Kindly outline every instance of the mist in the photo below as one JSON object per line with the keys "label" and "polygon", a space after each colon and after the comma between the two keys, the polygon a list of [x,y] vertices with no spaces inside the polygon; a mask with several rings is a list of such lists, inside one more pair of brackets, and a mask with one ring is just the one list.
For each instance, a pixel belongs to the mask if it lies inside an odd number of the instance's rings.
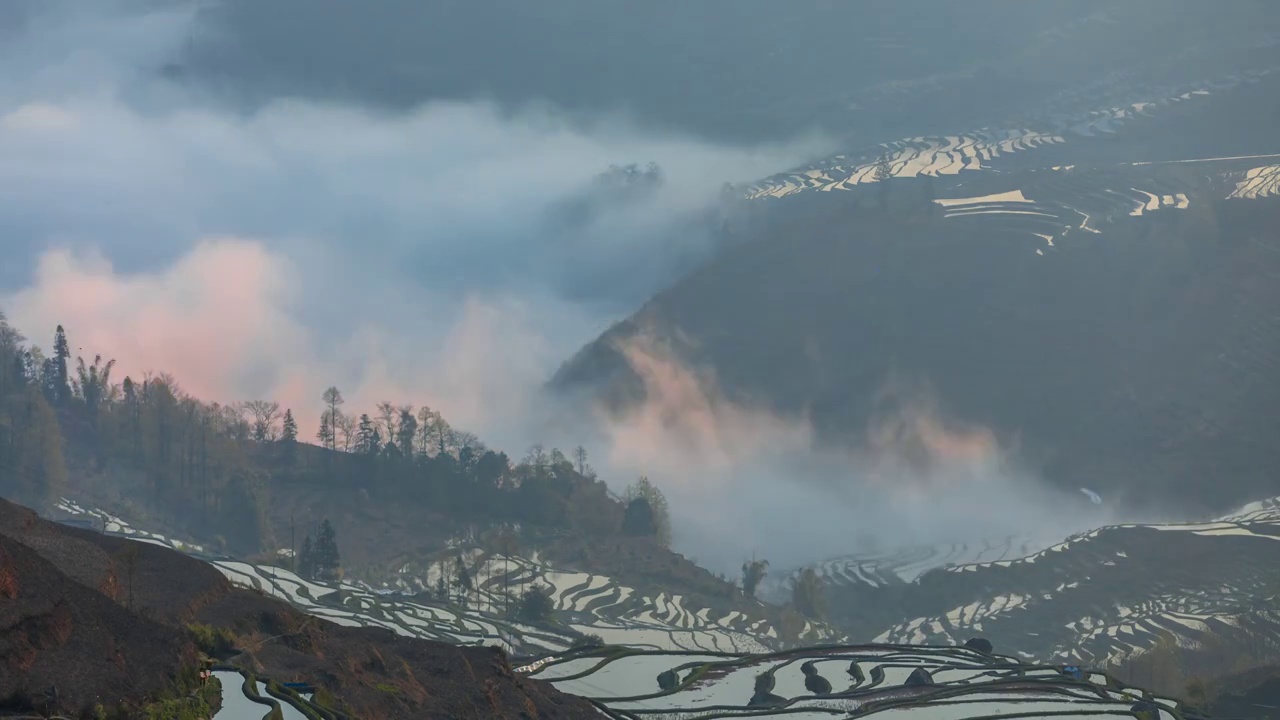
{"label": "mist", "polygon": [[[399,111],[280,97],[247,114],[159,72],[201,22],[195,10],[153,9],[147,3],[57,3],[29,6],[0,52],[0,238],[0,305],[17,327],[47,348],[55,324],[67,327],[74,355],[116,358],[116,380],[153,371],[171,372],[191,395],[210,401],[277,400],[297,415],[305,438],[313,435],[326,386],[342,389],[348,411],[368,412],[381,400],[430,405],[456,425],[517,457],[531,444],[589,447],[597,470],[617,491],[644,473],[672,500],[676,547],[714,569],[732,571],[753,549],[782,566],[858,550],[872,538],[883,546],[1037,532],[1059,534],[1097,522],[1063,512],[1059,499],[984,430],[944,422],[945,410],[927,404],[906,406],[841,448],[819,447],[806,417],[784,417],[724,400],[713,381],[655,342],[627,347],[627,357],[646,385],[648,402],[621,415],[582,411],[580,425],[545,437],[542,387],[557,364],[716,249],[703,218],[717,206],[722,186],[789,168],[832,148],[816,133],[781,143],[751,146],[718,144],[642,127],[620,113],[583,115],[536,103],[514,113],[480,101],[427,102]],[[609,165],[650,162],[661,167],[665,181],[652,195],[600,206],[585,223],[560,223],[557,209],[583,198]]]}
{"label": "mist", "polygon": [[[489,420],[459,386],[530,387],[541,382],[557,362],[713,249],[701,216],[718,201],[722,185],[785,167],[825,149],[819,137],[767,148],[719,146],[637,128],[621,115],[569,116],[544,105],[511,114],[483,102],[426,103],[404,113],[284,98],[244,115],[199,88],[175,84],[156,72],[197,28],[199,13],[118,2],[98,4],[55,3],[29,10],[18,34],[0,50],[6,72],[0,82],[0,218],[7,253],[0,280],[9,314],[30,334],[48,334],[52,322],[65,324],[84,351],[118,358],[121,371],[169,370],[194,393],[223,398],[278,395],[308,418],[324,385],[343,387],[354,406],[396,395],[432,404],[481,431]],[[610,164],[658,163],[666,180],[655,194],[605,207],[584,224],[557,222],[556,208],[584,196]],[[296,395],[281,389],[301,384],[299,375],[316,385]]]}
{"label": "mist", "polygon": [[1002,441],[990,429],[949,416],[923,379],[886,378],[879,399],[880,411],[863,432],[836,442],[821,439],[806,415],[787,415],[727,398],[710,369],[694,366],[650,331],[617,346],[643,385],[645,401],[620,412],[596,408],[592,424],[574,431],[609,453],[599,460],[615,478],[646,474],[668,496],[673,518],[673,544],[704,566],[734,576],[745,557],[765,557],[778,572],[830,557],[913,546],[1013,537],[1047,544],[1104,524],[1139,521],[1136,515],[1115,504],[1094,505],[1081,493],[1050,486],[1020,454],[1016,442]]}

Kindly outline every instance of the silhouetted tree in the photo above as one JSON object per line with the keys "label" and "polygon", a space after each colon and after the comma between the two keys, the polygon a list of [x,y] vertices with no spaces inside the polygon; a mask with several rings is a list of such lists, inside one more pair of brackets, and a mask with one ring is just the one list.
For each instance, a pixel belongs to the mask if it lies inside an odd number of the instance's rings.
{"label": "silhouetted tree", "polygon": [[276,423],[280,416],[280,407],[278,402],[261,400],[247,401],[243,405],[244,410],[249,413],[252,418],[251,427],[251,437],[259,443],[274,442],[277,438]]}
{"label": "silhouetted tree", "polygon": [[549,619],[554,609],[554,604],[549,590],[541,584],[534,584],[522,593],[520,597],[518,613],[517,614],[519,619],[526,622],[541,622]]}
{"label": "silhouetted tree", "polygon": [[362,414],[359,420],[355,450],[358,454],[369,456],[376,455],[381,449],[381,438],[377,428],[368,414]]}
{"label": "silhouetted tree", "polygon": [[297,566],[297,570],[301,577],[308,579],[315,579],[316,575],[316,559],[311,537],[309,534],[305,538],[298,559]]}
{"label": "silhouetted tree", "polygon": [[757,558],[743,563],[742,570],[743,577],[742,581],[744,593],[753,598],[761,581],[766,577],[769,564],[768,560],[762,559],[757,560]]}
{"label": "silhouetted tree", "polygon": [[627,504],[622,527],[623,534],[632,536],[651,537],[656,536],[657,530],[653,510],[647,499],[643,497],[636,497]]}
{"label": "silhouetted tree", "polygon": [[664,547],[669,547],[671,542],[671,529],[669,509],[666,498],[656,486],[651,483],[647,477],[641,476],[638,480],[627,488],[623,496],[623,501],[629,505],[633,499],[644,498],[647,502],[652,512],[655,536]]}
{"label": "silhouetted tree", "polygon": [[282,432],[280,440],[280,445],[283,452],[283,456],[288,464],[293,464],[296,458],[297,438],[298,429],[296,421],[290,409],[286,409],[284,415],[282,423]]}
{"label": "silhouetted tree", "polygon": [[456,557],[455,572],[460,596],[464,607],[467,606],[469,594],[473,587],[471,574],[461,554]]}
{"label": "silhouetted tree", "polygon": [[399,411],[395,404],[389,401],[384,401],[377,404],[376,428],[380,437],[385,439],[386,443],[395,443],[397,435],[397,424],[399,416]]}
{"label": "silhouetted tree", "polygon": [[321,434],[317,437],[332,451],[337,449],[336,440],[339,423],[338,419],[340,415],[339,408],[345,401],[340,391],[336,387],[332,386],[325,390],[322,396],[326,409],[321,421]]}
{"label": "silhouetted tree", "polygon": [[822,581],[820,577],[813,568],[805,568],[791,580],[792,604],[798,612],[812,619],[820,620],[824,618],[826,609]]}
{"label": "silhouetted tree", "polygon": [[113,399],[112,394],[115,389],[110,383],[110,376],[116,361],[112,359],[103,364],[101,355],[96,355],[92,365],[87,365],[82,357],[77,357],[77,379],[72,382],[73,396],[83,402],[87,419],[92,427],[97,428],[99,411],[102,404]]}
{"label": "silhouetted tree", "polygon": [[395,443],[404,457],[412,458],[414,452],[414,439],[417,435],[418,423],[411,406],[406,405],[400,408],[398,422],[396,429]]}
{"label": "silhouetted tree", "polygon": [[346,414],[339,411],[334,418],[334,426],[336,431],[337,445],[343,452],[351,452],[358,440],[358,424],[355,416]]}
{"label": "silhouetted tree", "polygon": [[51,399],[52,403],[59,406],[66,405],[72,396],[69,380],[69,372],[68,363],[71,355],[66,334],[62,325],[57,325],[55,332],[53,347],[54,355],[52,359],[54,375],[52,387],[54,395]]}
{"label": "silhouetted tree", "polygon": [[340,557],[336,541],[336,533],[330,521],[326,519],[322,521],[314,548],[314,562],[316,576],[326,579],[332,579],[337,576],[337,571],[340,566]]}
{"label": "silhouetted tree", "polygon": [[585,447],[580,445],[575,448],[573,452],[576,469],[580,476],[587,477],[593,472],[588,464],[588,453]]}

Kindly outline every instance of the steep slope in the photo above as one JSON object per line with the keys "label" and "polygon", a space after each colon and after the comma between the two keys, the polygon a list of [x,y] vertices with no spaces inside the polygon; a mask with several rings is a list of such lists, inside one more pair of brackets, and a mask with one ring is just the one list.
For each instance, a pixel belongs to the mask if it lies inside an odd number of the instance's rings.
{"label": "steep slope", "polygon": [[[401,636],[386,630],[335,625],[303,614],[261,593],[233,587],[215,567],[167,548],[69,527],[41,519],[28,510],[0,500],[0,538],[20,548],[19,562],[38,554],[45,572],[63,573],[64,584],[76,586],[65,598],[140,622],[139,616],[153,619],[170,638],[186,636],[183,628],[195,623],[231,631],[239,646],[231,661],[276,681],[302,681],[316,684],[338,698],[349,712],[363,718],[501,718],[505,717],[586,718],[596,715],[591,705],[536,683],[517,681],[501,651],[495,648],[466,648]],[[48,633],[60,643],[68,643],[80,617],[73,611],[71,615],[52,613]],[[39,586],[28,614],[37,618],[58,608],[49,593],[62,588]],[[144,648],[154,651],[155,660],[139,660],[140,671],[154,667],[148,662],[176,664],[159,639]],[[20,653],[12,657],[31,667],[53,667],[38,652],[32,659]],[[84,653],[86,668],[107,661],[108,653]],[[138,630],[139,643],[148,639],[147,628],[116,625],[122,631]],[[94,642],[93,624],[86,624],[85,642]],[[23,649],[22,636],[13,636],[14,649]],[[20,615],[11,621],[20,633]],[[130,673],[127,658],[121,672]],[[124,602],[136,615],[119,607]]]}
{"label": "steep slope", "polygon": [[1107,165],[890,181],[889,205],[881,208],[874,191],[800,193],[771,203],[771,220],[733,249],[660,295],[565,364],[551,383],[558,392],[587,392],[621,408],[645,396],[646,388],[623,350],[640,338],[657,338],[689,365],[712,372],[726,397],[810,420],[831,440],[860,443],[878,419],[892,415],[913,398],[883,393],[892,380],[927,383],[944,415],[992,429],[1001,440],[1019,439],[1022,461],[1067,487],[1086,486],[1150,506],[1226,509],[1266,493],[1280,460],[1271,430],[1280,420],[1280,331],[1272,310],[1280,304],[1280,204],[1267,194],[1270,159],[1249,158],[1188,163]]}
{"label": "steep slope", "polygon": [[[1031,553],[1015,542],[974,544],[967,553],[950,548],[901,554],[914,562],[896,563],[887,555],[853,555],[814,565],[824,579],[834,619],[852,638],[894,643],[950,644],[980,633],[1011,654],[1043,661],[1084,663],[1097,667],[1143,654],[1166,638],[1206,656],[1188,660],[1190,676],[1222,673],[1223,654],[1241,662],[1254,650],[1271,647],[1280,637],[1280,612],[1273,603],[1280,576],[1273,561],[1280,536],[1280,498],[1251,503],[1234,512],[1208,522],[1159,525],[1116,525],[1099,528]],[[1250,658],[1253,663],[1266,661],[1266,653]]]}
{"label": "steep slope", "polygon": [[[551,588],[556,614],[570,619],[559,627],[500,619],[489,592],[475,592],[465,608],[391,590],[376,591],[362,584],[306,581],[282,569],[205,556],[207,561],[234,582],[286,600],[303,612],[343,625],[385,628],[406,637],[430,637],[452,643],[503,645],[534,655],[513,671],[599,702],[615,718],[642,711],[672,718],[713,711],[714,717],[755,716],[774,705],[780,718],[807,711],[838,718],[850,714],[947,708],[954,717],[1000,715],[1016,709],[1034,714],[1090,711],[1124,716],[1147,695],[1097,671],[1108,661],[1148,650],[1164,636],[1189,647],[1240,648],[1273,636],[1280,617],[1263,609],[1270,569],[1267,540],[1280,536],[1280,499],[1252,504],[1215,522],[1181,526],[1119,526],[1099,529],[1023,558],[1015,557],[1027,546],[1012,543],[953,548],[899,564],[881,555],[882,571],[871,579],[860,571],[870,558],[841,558],[822,563],[832,613],[861,640],[879,632],[875,645],[832,645],[834,638],[808,648],[753,654],[730,647],[757,648],[767,640],[767,627],[696,626],[703,613],[691,614],[674,598],[646,604],[648,617],[603,616],[620,591],[605,578],[550,570],[519,560],[490,561],[523,574],[534,572]],[[614,647],[572,650],[578,632],[599,632]],[[174,542],[106,517],[112,529],[164,546]],[[831,695],[819,695],[806,684],[806,664],[832,685]],[[955,647],[974,636],[993,641],[997,655]],[[1157,699],[1172,717],[1194,717],[1199,713],[1174,700]],[[1080,678],[1066,677],[1062,666],[1076,663],[1085,669]],[[760,675],[769,680],[768,695],[755,692]],[[1032,656],[1058,665],[1028,664]],[[978,564],[947,565],[979,557]],[[1185,562],[1168,572],[1174,556]],[[935,615],[907,620],[915,612]],[[1195,670],[1214,677],[1213,667]]]}
{"label": "steep slope", "polygon": [[[150,698],[176,689],[180,672],[196,670],[196,648],[179,632],[132,613],[94,589],[83,586],[31,548],[6,535],[0,533],[0,707],[12,711],[35,710],[78,712],[83,708],[128,706],[137,707]],[[45,696],[49,688],[56,688],[56,700]]]}
{"label": "steep slope", "polygon": [[[759,652],[835,640],[833,629],[736,593],[713,598],[680,592],[681,582],[659,579],[635,586],[608,575],[567,570],[554,559],[536,552],[531,558],[501,555],[475,547],[454,547],[444,563],[421,567],[407,563],[390,583],[376,588],[362,581],[310,581],[279,567],[235,560],[134,527],[117,517],[64,500],[59,505],[60,512],[116,535],[168,547],[208,562],[237,586],[253,589],[291,603],[299,611],[345,625],[384,628],[401,635],[462,645],[501,647],[513,655],[534,656],[563,651],[581,642],[584,636],[597,636],[605,643],[647,649],[724,652]],[[544,588],[549,601],[548,617],[533,624],[514,617],[520,593],[527,588]],[[469,572],[472,588],[463,595],[455,591],[446,600],[436,595],[442,569],[452,570],[459,557]],[[663,548],[641,546],[641,551],[667,553]]]}

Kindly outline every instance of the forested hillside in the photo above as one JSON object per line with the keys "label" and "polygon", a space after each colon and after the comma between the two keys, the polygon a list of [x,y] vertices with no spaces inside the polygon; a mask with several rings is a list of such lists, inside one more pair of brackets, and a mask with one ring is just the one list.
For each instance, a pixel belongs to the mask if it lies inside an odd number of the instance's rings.
{"label": "forested hillside", "polygon": [[[410,533],[414,546],[439,542],[471,525],[482,527],[515,524],[550,537],[624,537],[665,546],[671,534],[664,497],[650,482],[639,480],[624,497],[612,496],[590,467],[586,449],[575,448],[571,458],[559,450],[534,446],[516,463],[505,453],[488,448],[474,434],[454,429],[437,411],[386,402],[370,412],[348,412],[338,388],[322,389],[326,408],[311,443],[289,409],[267,400],[230,404],[208,403],[184,393],[177,379],[162,373],[141,378],[114,378],[114,360],[71,356],[69,334],[58,326],[48,355],[0,318],[0,362],[5,370],[0,385],[0,494],[46,509],[63,493],[124,504],[166,530],[199,538],[217,538],[226,551],[244,554],[300,545],[324,515],[308,516],[309,510],[340,512],[344,504],[411,513],[419,527],[437,525],[433,532]],[[349,558],[384,561],[403,548],[388,540],[377,548],[361,547],[362,535],[345,532]],[[383,533],[397,522],[385,519],[364,529]]]}

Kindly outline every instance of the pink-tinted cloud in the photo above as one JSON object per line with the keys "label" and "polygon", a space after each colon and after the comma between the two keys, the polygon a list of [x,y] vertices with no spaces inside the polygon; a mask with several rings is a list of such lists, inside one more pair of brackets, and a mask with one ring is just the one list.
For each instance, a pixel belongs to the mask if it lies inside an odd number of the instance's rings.
{"label": "pink-tinted cloud", "polygon": [[873,539],[886,546],[967,540],[1012,535],[1053,539],[1098,518],[1076,519],[1051,500],[1055,495],[1035,475],[1020,469],[1014,450],[1001,444],[993,429],[948,418],[927,385],[887,377],[876,415],[863,433],[852,435],[847,443],[820,443],[808,417],[779,415],[764,407],[735,402],[722,393],[711,371],[693,367],[652,331],[618,343],[617,347],[644,388],[644,402],[616,414],[600,408],[595,421],[604,431],[607,467],[616,480],[647,474],[672,499],[677,545],[694,550],[701,561],[731,569],[753,550],[766,554],[780,566],[851,552]]}
{"label": "pink-tinted cloud", "polygon": [[3,300],[14,322],[31,335],[49,335],[57,324],[67,327],[76,353],[117,358],[117,373],[140,376],[147,371],[172,371],[187,391],[200,398],[227,399],[245,362],[267,349],[305,344],[305,335],[286,315],[290,283],[288,265],[256,243],[234,239],[215,239],[202,242],[166,272],[118,277],[109,261],[99,256],[76,255],[66,250],[53,250],[41,258],[32,285]]}
{"label": "pink-tinted cloud", "polygon": [[764,409],[747,407],[724,398],[709,370],[698,372],[677,358],[672,349],[650,332],[624,340],[617,347],[644,386],[645,401],[613,417],[602,411],[609,436],[610,462],[616,465],[668,471],[679,478],[680,470],[697,469],[686,476],[699,478],[698,489],[722,491],[733,470],[768,456],[810,449],[813,429],[801,418],[782,418]]}
{"label": "pink-tinted cloud", "polygon": [[0,300],[12,322],[30,336],[51,337],[55,325],[66,327],[76,355],[116,358],[115,379],[161,371],[172,374],[185,392],[204,401],[229,403],[250,399],[273,399],[294,410],[305,430],[313,426],[321,411],[319,396],[331,383],[344,390],[350,412],[372,412],[377,402],[428,404],[462,427],[482,429],[498,416],[524,412],[528,392],[544,370],[548,355],[546,345],[526,330],[523,309],[517,301],[465,299],[454,317],[446,318],[444,334],[374,319],[345,336],[310,330],[296,318],[299,276],[290,260],[257,242],[233,238],[204,239],[174,264],[158,272],[120,274],[102,257],[55,249],[41,257],[32,285]]}

